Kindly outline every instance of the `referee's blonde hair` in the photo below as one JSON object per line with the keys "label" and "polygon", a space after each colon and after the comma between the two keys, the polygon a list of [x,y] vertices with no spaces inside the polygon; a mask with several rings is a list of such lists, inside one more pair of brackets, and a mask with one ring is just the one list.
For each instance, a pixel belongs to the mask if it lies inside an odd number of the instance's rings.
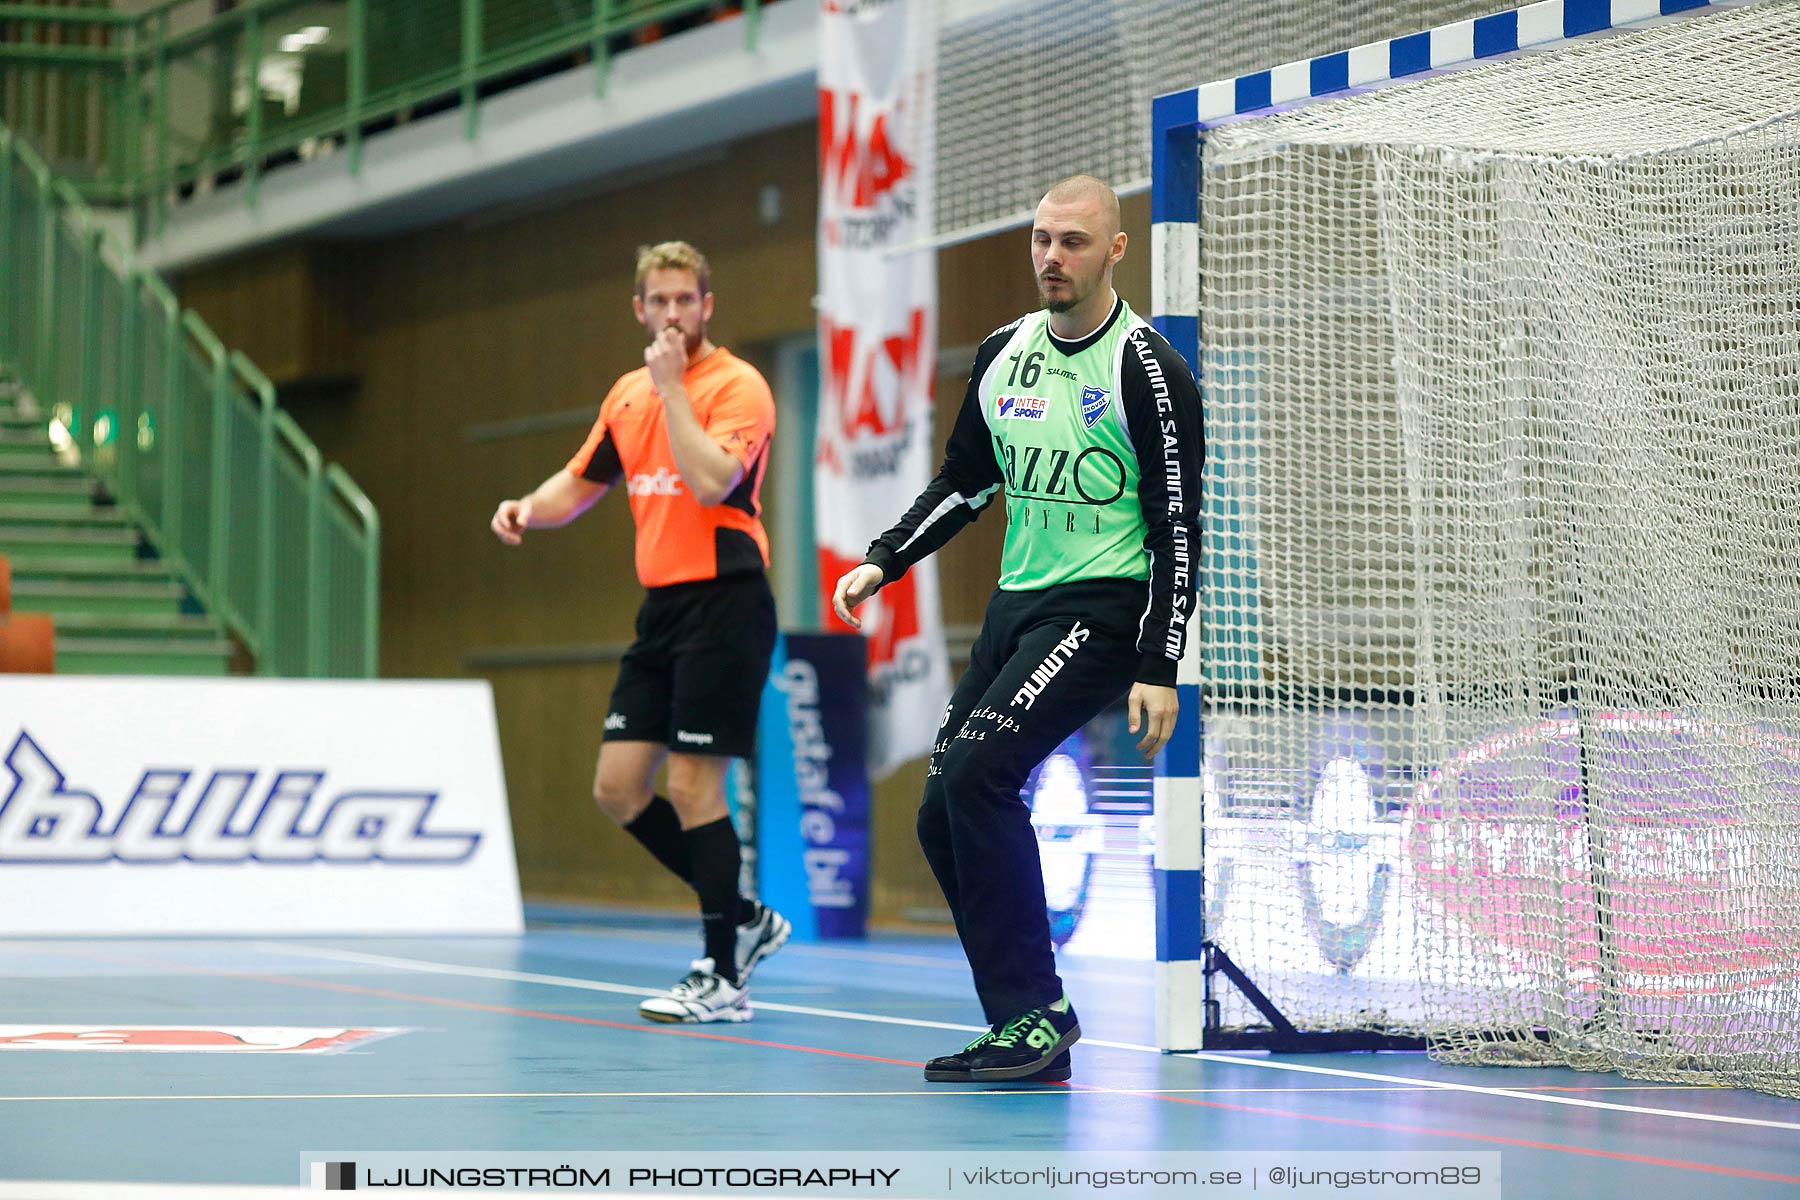
{"label": "referee's blonde hair", "polygon": [[639,296],[643,295],[647,274],[656,269],[687,270],[695,274],[701,295],[710,293],[710,270],[705,255],[686,241],[667,241],[653,245],[640,246],[637,251],[635,289]]}

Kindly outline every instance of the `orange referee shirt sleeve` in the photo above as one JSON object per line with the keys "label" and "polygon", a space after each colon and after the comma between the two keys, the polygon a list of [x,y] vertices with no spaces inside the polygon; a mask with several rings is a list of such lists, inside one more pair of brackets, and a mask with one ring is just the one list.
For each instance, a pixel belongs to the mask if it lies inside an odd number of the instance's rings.
{"label": "orange referee shirt sleeve", "polygon": [[737,459],[747,471],[752,469],[773,435],[776,416],[772,395],[760,374],[746,370],[722,386],[708,414],[705,427],[707,434]]}
{"label": "orange referee shirt sleeve", "polygon": [[608,417],[610,409],[623,384],[623,379],[615,383],[602,403],[596,420],[582,447],[569,461],[566,468],[570,474],[610,486],[621,476],[622,470],[618,452],[608,434]]}

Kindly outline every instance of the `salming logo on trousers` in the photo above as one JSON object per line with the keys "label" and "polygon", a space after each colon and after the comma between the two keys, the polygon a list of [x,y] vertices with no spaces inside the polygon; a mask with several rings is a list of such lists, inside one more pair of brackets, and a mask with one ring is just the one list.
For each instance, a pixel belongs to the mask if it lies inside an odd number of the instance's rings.
{"label": "salming logo on trousers", "polygon": [[1052,679],[1059,673],[1081,645],[1088,640],[1091,632],[1076,621],[1067,635],[1053,647],[1050,653],[1032,672],[1031,676],[1015,694],[1010,706],[1016,707],[1022,704],[1026,709],[1030,709]]}

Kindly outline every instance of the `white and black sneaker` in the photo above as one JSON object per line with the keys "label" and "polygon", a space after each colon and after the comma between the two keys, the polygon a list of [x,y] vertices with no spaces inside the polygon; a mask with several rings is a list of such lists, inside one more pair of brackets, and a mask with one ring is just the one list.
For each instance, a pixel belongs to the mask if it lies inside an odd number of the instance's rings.
{"label": "white and black sneaker", "polygon": [[791,923],[778,912],[758,902],[752,919],[737,926],[735,957],[739,986],[747,985],[752,971],[759,962],[781,948],[788,941],[792,930]]}
{"label": "white and black sneaker", "polygon": [[651,1020],[668,1023],[744,1022],[753,1018],[747,987],[732,984],[716,973],[712,958],[702,958],[691,963],[690,973],[666,993],[646,998],[639,1006],[640,1015]]}

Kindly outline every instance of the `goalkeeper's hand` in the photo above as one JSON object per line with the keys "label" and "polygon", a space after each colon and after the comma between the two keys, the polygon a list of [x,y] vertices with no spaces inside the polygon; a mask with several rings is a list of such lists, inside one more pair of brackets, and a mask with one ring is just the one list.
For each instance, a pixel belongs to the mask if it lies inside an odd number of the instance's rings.
{"label": "goalkeeper's hand", "polygon": [[833,599],[833,610],[841,621],[853,628],[861,629],[863,621],[851,611],[873,595],[884,581],[884,573],[878,566],[864,562],[843,575],[837,582]]}
{"label": "goalkeeper's hand", "polygon": [[1128,728],[1133,733],[1143,732],[1138,747],[1147,759],[1152,759],[1169,741],[1174,730],[1178,707],[1177,693],[1174,688],[1138,682],[1133,685],[1127,700]]}

